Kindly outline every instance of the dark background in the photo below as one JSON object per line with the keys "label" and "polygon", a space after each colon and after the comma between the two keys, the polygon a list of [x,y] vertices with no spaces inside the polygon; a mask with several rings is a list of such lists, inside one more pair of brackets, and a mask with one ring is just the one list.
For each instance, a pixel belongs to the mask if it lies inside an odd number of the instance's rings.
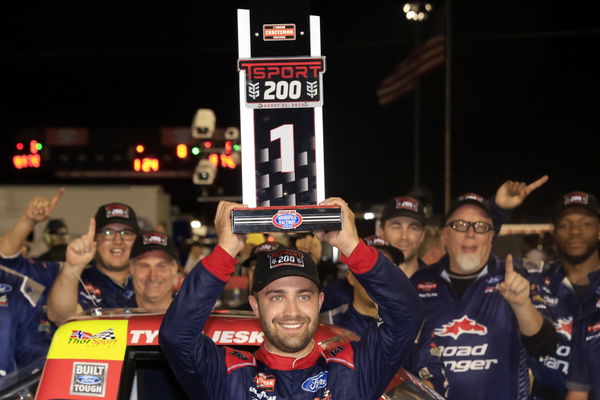
{"label": "dark background", "polygon": [[[189,126],[197,108],[213,108],[219,126],[239,125],[236,60],[237,56],[236,8],[248,8],[248,1],[208,2],[183,3],[123,2],[72,2],[13,5],[3,11],[0,43],[2,140],[0,158],[0,183],[74,183],[53,179],[50,164],[42,171],[15,171],[10,161],[20,134],[47,126],[84,126],[94,132],[90,151],[124,153],[139,141],[155,144],[160,126]],[[600,194],[598,146],[600,93],[600,3],[588,1],[567,2],[535,0],[519,2],[452,1],[452,196],[471,191],[490,196],[506,178],[530,182],[544,174],[550,174],[550,182],[533,194],[513,216],[513,222],[546,222],[559,195],[575,189]],[[321,16],[322,52],[327,58],[324,117],[327,194],[343,196],[357,210],[366,210],[392,196],[404,194],[413,188],[414,95],[410,93],[387,107],[377,105],[376,87],[415,46],[415,23],[405,20],[401,2],[374,0],[363,4],[332,1],[312,1],[312,14]],[[442,67],[421,80],[421,184],[432,192],[434,212],[443,212],[444,72]],[[211,206],[195,202],[200,189],[188,180],[164,180],[130,179],[117,182],[131,184],[162,183],[182,212],[199,214]],[[432,16],[419,28],[423,39],[441,30],[445,3],[435,0]],[[241,195],[239,170],[220,174],[221,195]]]}

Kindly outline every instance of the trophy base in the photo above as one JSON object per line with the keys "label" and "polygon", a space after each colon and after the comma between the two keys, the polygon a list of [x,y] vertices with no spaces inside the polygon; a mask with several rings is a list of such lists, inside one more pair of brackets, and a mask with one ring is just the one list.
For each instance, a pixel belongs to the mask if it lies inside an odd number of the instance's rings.
{"label": "trophy base", "polygon": [[342,229],[342,222],[341,207],[337,206],[327,206],[310,205],[306,206],[284,206],[268,207],[246,208],[234,208],[232,211],[232,231],[237,234],[250,233],[291,232],[333,231]]}

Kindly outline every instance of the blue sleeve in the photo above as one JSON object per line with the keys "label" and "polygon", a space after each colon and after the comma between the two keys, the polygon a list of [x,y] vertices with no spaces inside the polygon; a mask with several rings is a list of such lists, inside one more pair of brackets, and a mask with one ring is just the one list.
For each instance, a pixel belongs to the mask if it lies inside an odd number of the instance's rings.
{"label": "blue sleeve", "polygon": [[39,302],[36,307],[32,307],[27,301],[23,301],[23,308],[19,314],[19,321],[17,329],[16,346],[15,357],[17,366],[22,367],[42,357],[47,353],[50,343],[50,339],[48,335],[38,329],[40,325],[42,317],[42,306]]}
{"label": "blue sleeve", "polygon": [[34,260],[30,258],[26,258],[19,254],[14,257],[7,258],[0,256],[0,264],[5,266],[30,278],[43,285],[48,289],[51,287],[60,270],[60,262],[42,262]]}
{"label": "blue sleeve", "polygon": [[173,300],[163,319],[159,335],[159,342],[168,361],[175,374],[185,391],[193,398],[224,399],[227,391],[227,376],[224,349],[219,347],[208,337],[201,333],[214,305],[225,286],[226,282],[219,279],[205,268],[204,261],[201,261],[184,280],[181,288]]}
{"label": "blue sleeve", "polygon": [[353,288],[347,281],[345,278],[341,278],[332,282],[323,288],[325,295],[324,301],[321,307],[321,312],[325,312],[334,310],[339,307],[352,303],[353,299]]}
{"label": "blue sleeve", "polygon": [[569,372],[566,385],[567,389],[577,391],[586,392],[590,392],[592,388],[592,380],[590,363],[588,358],[589,354],[585,347],[585,325],[583,321],[575,326],[571,347],[572,351],[572,358],[569,367]]}
{"label": "blue sleeve", "polygon": [[368,399],[373,398],[374,394],[382,393],[394,375],[408,358],[411,346],[422,323],[424,314],[424,308],[411,283],[404,273],[383,255],[379,254],[375,265],[367,272],[355,275],[359,281],[365,288],[368,294],[379,307],[379,317],[377,329],[370,329],[365,337],[353,345],[355,349],[355,364],[357,379],[356,383],[360,398]]}

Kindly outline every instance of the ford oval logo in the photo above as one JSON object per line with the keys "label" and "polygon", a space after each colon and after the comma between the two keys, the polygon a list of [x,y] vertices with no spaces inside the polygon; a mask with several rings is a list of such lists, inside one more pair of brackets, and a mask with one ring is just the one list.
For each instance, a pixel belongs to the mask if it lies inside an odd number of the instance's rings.
{"label": "ford oval logo", "polygon": [[294,210],[279,210],[272,218],[272,224],[278,228],[287,230],[295,228],[302,224],[302,217],[299,213]]}
{"label": "ford oval logo", "polygon": [[76,378],[77,382],[81,384],[85,384],[89,385],[96,384],[100,383],[101,379],[99,377],[91,375],[82,375]]}
{"label": "ford oval logo", "polygon": [[320,389],[326,387],[328,382],[328,371],[323,371],[317,375],[309,378],[303,382],[302,386],[302,390],[314,393]]}
{"label": "ford oval logo", "polygon": [[8,284],[0,283],[0,294],[2,294],[7,293],[12,291],[12,286]]}

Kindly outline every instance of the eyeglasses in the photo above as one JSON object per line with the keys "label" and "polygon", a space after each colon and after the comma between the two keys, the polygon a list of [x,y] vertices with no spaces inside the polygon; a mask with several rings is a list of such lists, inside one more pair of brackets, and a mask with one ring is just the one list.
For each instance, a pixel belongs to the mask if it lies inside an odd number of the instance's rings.
{"label": "eyeglasses", "polygon": [[101,234],[101,238],[106,241],[113,241],[118,234],[123,241],[131,241],[135,239],[136,235],[135,231],[129,230],[119,230],[105,229],[98,232]]}
{"label": "eyeglasses", "polygon": [[454,220],[447,223],[444,227],[449,227],[456,231],[461,232],[467,232],[472,225],[474,233],[483,234],[488,232],[493,229],[492,224],[485,222],[480,221],[474,222],[470,222],[462,220]]}

